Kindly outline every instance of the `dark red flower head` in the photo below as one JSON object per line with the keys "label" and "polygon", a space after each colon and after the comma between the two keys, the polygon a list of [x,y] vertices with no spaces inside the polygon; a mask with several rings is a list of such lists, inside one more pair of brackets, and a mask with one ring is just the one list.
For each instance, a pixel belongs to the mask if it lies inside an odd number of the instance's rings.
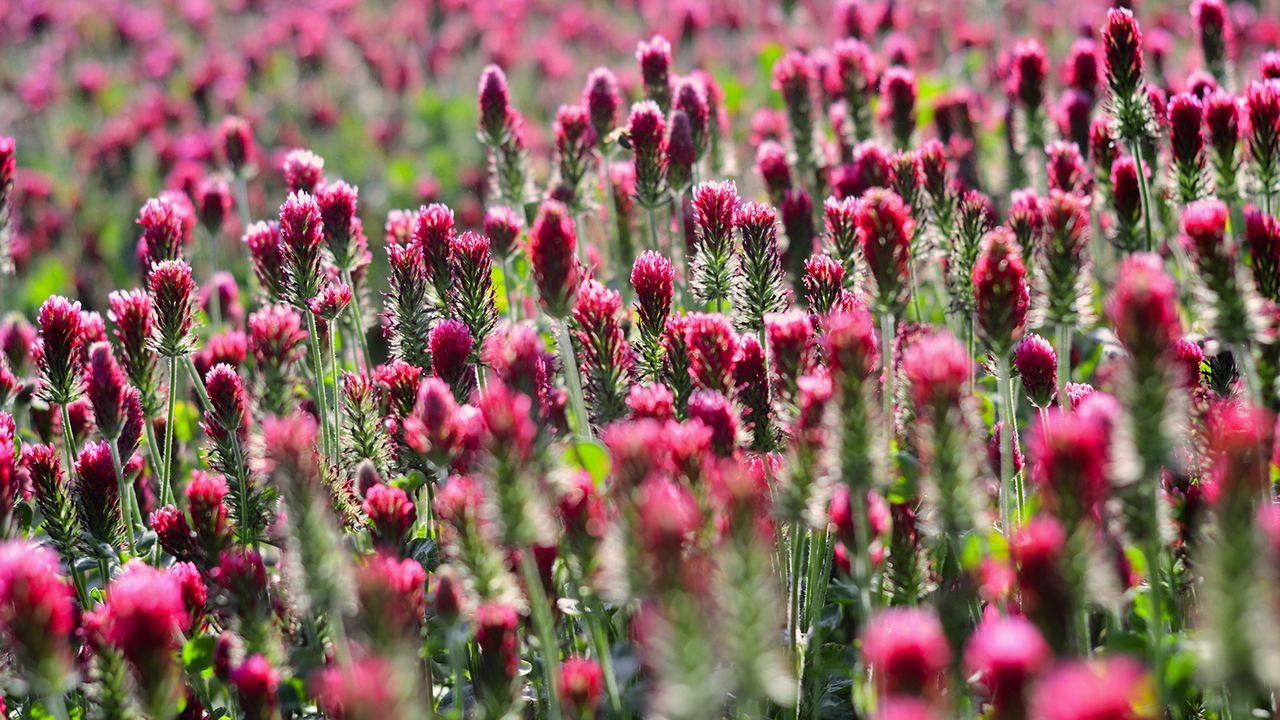
{"label": "dark red flower head", "polygon": [[700,390],[692,394],[688,402],[688,415],[691,420],[699,421],[711,431],[711,447],[716,454],[722,457],[727,457],[733,454],[736,444],[737,418],[731,405],[726,397],[718,391]]}
{"label": "dark red flower head", "polygon": [[352,301],[353,297],[352,289],[344,282],[338,279],[328,279],[324,284],[318,294],[307,302],[307,306],[311,313],[326,321],[331,322],[338,318]]}
{"label": "dark red flower head", "polygon": [[532,230],[529,250],[531,263],[543,306],[552,317],[559,319],[566,317],[579,282],[579,270],[576,256],[577,246],[577,237],[572,218],[565,206],[555,200],[547,200],[542,205]]}
{"label": "dark red flower head", "polygon": [[1211,407],[1206,422],[1206,443],[1211,461],[1210,478],[1214,484],[1214,496],[1219,504],[1228,507],[1232,504],[1265,495],[1271,483],[1270,464],[1274,446],[1275,419],[1265,408],[1246,405],[1233,400],[1221,400]]}
{"label": "dark red flower head", "polygon": [[977,313],[980,329],[992,349],[1002,355],[1007,355],[1024,331],[1026,315],[1030,302],[1030,296],[1020,248],[1011,231],[999,226],[985,236],[972,273]]}
{"label": "dark red flower head", "polygon": [[1015,44],[1012,53],[1008,90],[1028,111],[1035,112],[1041,110],[1045,97],[1045,86],[1049,69],[1047,53],[1042,43],[1035,39],[1024,39]]}
{"label": "dark red flower head", "polygon": [[495,206],[487,209],[485,215],[483,223],[483,232],[490,240],[492,252],[497,258],[507,258],[516,247],[524,223],[517,212],[506,206]]}
{"label": "dark red flower head", "polygon": [[222,159],[230,169],[237,173],[241,172],[256,160],[257,150],[252,127],[247,120],[238,116],[232,115],[224,118],[218,127],[217,146]]}
{"label": "dark red flower head", "polygon": [[1015,715],[1023,711],[1031,684],[1050,662],[1052,655],[1050,647],[1034,624],[1019,615],[984,621],[976,630],[966,645],[965,664],[991,699],[1000,716]]}
{"label": "dark red flower head", "polygon": [[1056,141],[1046,146],[1046,172],[1050,188],[1066,192],[1087,193],[1089,189],[1089,174],[1078,146],[1073,142]]}
{"label": "dark red flower head", "polygon": [[80,393],[82,350],[82,313],[80,304],[55,295],[42,303],[37,320],[39,331],[36,349],[36,359],[41,375],[41,393],[51,403],[61,405],[71,403]]}
{"label": "dark red flower head", "polygon": [[317,189],[315,198],[320,211],[325,242],[339,268],[350,270],[356,259],[353,227],[357,219],[358,188],[340,180],[323,184]]}
{"label": "dark red flower head", "polygon": [[455,221],[453,211],[445,205],[434,202],[419,209],[413,233],[413,241],[421,250],[432,283],[438,288],[447,286],[449,275],[448,263],[450,246],[455,235]]}
{"label": "dark red flower head", "polygon": [[1057,355],[1052,345],[1046,339],[1032,332],[1017,347],[1014,354],[1014,365],[1030,400],[1037,408],[1046,408],[1052,403],[1056,393]]}
{"label": "dark red flower head", "polygon": [[591,717],[600,704],[603,696],[603,673],[598,663],[590,658],[570,657],[561,664],[560,692],[572,712],[571,717],[580,718]]}
{"label": "dark red flower head", "polygon": [[909,275],[911,240],[915,225],[906,206],[898,195],[888,190],[874,188],[865,194],[858,208],[857,226],[864,257],[875,283],[875,298],[878,311],[899,315],[906,304],[910,288]]}
{"label": "dark red flower head", "polygon": [[863,655],[885,695],[903,695],[930,696],[941,683],[943,674],[951,661],[951,652],[940,622],[932,610],[912,608],[895,608],[882,611],[871,619],[863,635]]}
{"label": "dark red flower head", "polygon": [[323,239],[323,221],[319,206],[314,197],[306,191],[298,191],[290,194],[280,208],[279,215],[280,234],[279,239],[281,253],[288,279],[289,301],[297,307],[305,308],[307,302],[319,293],[323,279],[321,250]]}
{"label": "dark red flower head", "polygon": [[672,49],[669,42],[660,35],[655,35],[649,40],[639,42],[636,52],[636,59],[640,66],[647,99],[656,103],[665,112],[669,108],[671,100],[670,69],[672,62]]}
{"label": "dark red flower head", "polygon": [[910,384],[912,393],[918,406],[925,408],[949,409],[960,402],[973,371],[973,361],[963,344],[947,332],[943,331],[917,339],[903,352],[901,361],[903,374]]}
{"label": "dark red flower head", "polygon": [[1170,129],[1171,145],[1174,161],[1178,163],[1198,163],[1204,147],[1203,124],[1203,108],[1201,102],[1194,94],[1180,93],[1173,97],[1168,106],[1168,120]]}
{"label": "dark red flower head", "polygon": [[147,200],[142,208],[137,222],[142,228],[140,247],[142,254],[144,272],[148,272],[152,264],[165,260],[176,259],[181,256],[186,234],[192,229],[184,228],[184,213],[167,195]]}
{"label": "dark red flower head", "polygon": [[690,313],[686,318],[684,339],[688,349],[690,365],[689,370],[690,375],[698,386],[726,394],[732,386],[733,366],[737,348],[737,337],[728,318],[720,314]]}
{"label": "dark red flower head", "polygon": [[506,136],[511,113],[509,91],[507,79],[502,69],[496,65],[490,64],[483,69],[478,86],[478,97],[481,134],[487,144],[498,145]]}
{"label": "dark red flower head", "polygon": [[248,407],[242,381],[233,367],[226,364],[218,364],[209,370],[205,377],[205,386],[210,406],[205,412],[203,428],[217,442],[221,442],[232,436],[236,436],[242,441],[247,438],[248,428]]}
{"label": "dark red flower head", "polygon": [[416,520],[416,510],[404,491],[399,488],[378,482],[367,490],[363,504],[363,510],[369,519],[371,536],[378,547],[397,553],[406,539]]}
{"label": "dark red flower head", "polygon": [[1228,209],[1224,202],[1212,199],[1195,202],[1185,208],[1182,215],[1182,226],[1184,234],[1203,263],[1219,256],[1228,250],[1225,246]]}
{"label": "dark red flower head", "polygon": [[1217,156],[1234,162],[1234,156],[1241,132],[1241,101],[1234,96],[1220,90],[1209,94],[1204,103],[1204,115],[1207,138]]}
{"label": "dark red flower head", "polygon": [[466,376],[471,367],[469,363],[474,345],[474,341],[465,323],[452,319],[445,319],[438,322],[432,329],[429,336],[429,345],[432,358],[432,370],[434,374],[449,383],[453,387],[458,388],[466,385]]}
{"label": "dark red flower head", "polygon": [[647,418],[657,420],[668,420],[674,418],[674,397],[671,391],[666,385],[658,384],[636,384],[631,387],[626,402],[632,418]]}
{"label": "dark red flower head", "polygon": [[1098,88],[1102,78],[1100,63],[1100,55],[1098,45],[1092,38],[1083,37],[1075,39],[1069,52],[1066,63],[1068,84],[1074,89],[1084,92],[1092,97],[1096,97]]}
{"label": "dark red flower head", "polygon": [[237,700],[246,720],[270,720],[275,714],[281,675],[262,654],[254,654],[248,658],[233,671],[230,677],[230,685],[235,688]]}
{"label": "dark red flower head", "polygon": [[293,149],[288,152],[283,160],[282,171],[286,185],[290,193],[314,193],[324,179],[324,159],[309,150],[303,149]]}
{"label": "dark red flower head", "polygon": [[1142,33],[1131,11],[1125,8],[1113,8],[1108,11],[1106,23],[1103,29],[1103,44],[1107,79],[1113,93],[1119,97],[1131,97],[1138,91],[1142,78],[1144,67]]}
{"label": "dark red flower head", "polygon": [[116,360],[110,345],[105,342],[96,342],[89,349],[84,381],[87,395],[93,408],[95,424],[104,437],[114,440],[119,435],[124,421],[123,408],[126,379],[125,374]]}
{"label": "dark red flower head", "polygon": [[14,539],[0,543],[0,637],[23,669],[48,674],[41,681],[60,684],[71,670],[71,636],[76,626],[76,607],[75,594],[70,583],[62,576],[58,557],[52,549],[23,539]]}
{"label": "dark red flower head", "polygon": [[650,250],[642,253],[635,260],[630,277],[630,281],[636,293],[636,310],[641,326],[656,336],[661,333],[671,308],[674,290],[674,267],[668,258],[655,251]]}
{"label": "dark red flower head", "polygon": [[152,346],[162,357],[176,357],[191,353],[194,341],[193,333],[194,311],[193,297],[196,289],[190,266],[184,260],[168,260],[155,264],[149,278],[149,290],[152,297],[154,314],[156,319],[155,332],[152,339]]}
{"label": "dark red flower head", "polygon": [[1274,217],[1266,214],[1259,209],[1249,206],[1244,210],[1245,226],[1245,237],[1251,261],[1251,267],[1256,284],[1263,296],[1274,301],[1280,301],[1280,225]]}
{"label": "dark red flower head", "polygon": [[1175,342],[1182,337],[1181,324],[1177,310],[1178,292],[1175,281],[1164,271],[1160,258],[1152,254],[1136,254],[1123,261],[1116,275],[1116,285],[1106,304],[1107,316],[1119,339],[1131,353],[1150,358],[1164,355],[1172,351]]}
{"label": "dark red flower head", "polygon": [[617,80],[612,71],[606,67],[597,67],[589,75],[582,93],[581,102],[587,107],[596,135],[602,139],[609,135],[616,126],[618,110],[622,102]]}

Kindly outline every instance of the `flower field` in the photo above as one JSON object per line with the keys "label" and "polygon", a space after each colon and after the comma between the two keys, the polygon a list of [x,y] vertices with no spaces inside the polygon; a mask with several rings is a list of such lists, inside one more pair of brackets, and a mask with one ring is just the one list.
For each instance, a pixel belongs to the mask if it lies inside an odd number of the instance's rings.
{"label": "flower field", "polygon": [[0,3],[0,564],[0,719],[829,720],[1248,720],[1280,714],[1280,446],[1280,15],[1273,1],[952,3],[857,0],[502,1],[20,0]]}

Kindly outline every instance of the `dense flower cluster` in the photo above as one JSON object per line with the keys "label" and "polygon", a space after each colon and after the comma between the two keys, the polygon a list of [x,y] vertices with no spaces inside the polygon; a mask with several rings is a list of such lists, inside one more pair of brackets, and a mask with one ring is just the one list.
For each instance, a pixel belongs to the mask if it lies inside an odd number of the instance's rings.
{"label": "dense flower cluster", "polygon": [[1172,4],[1032,3],[994,16],[978,3],[808,2],[552,3],[161,3],[82,0],[6,7],[5,119],[0,150],[0,718],[476,719],[933,718],[1076,720],[1261,717],[1272,713],[1280,683],[1280,469],[1280,30],[1261,9],[1227,0]]}

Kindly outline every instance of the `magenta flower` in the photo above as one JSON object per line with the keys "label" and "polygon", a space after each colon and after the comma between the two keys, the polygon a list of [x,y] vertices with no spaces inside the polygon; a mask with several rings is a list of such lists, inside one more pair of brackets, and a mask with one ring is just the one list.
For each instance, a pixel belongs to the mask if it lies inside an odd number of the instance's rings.
{"label": "magenta flower", "polygon": [[36,349],[36,358],[41,377],[41,392],[51,404],[65,405],[75,400],[81,394],[82,316],[80,304],[71,302],[60,296],[52,296],[41,305],[37,322],[39,332]]}
{"label": "magenta flower", "polygon": [[1011,231],[1006,228],[1000,227],[987,234],[983,241],[972,275],[979,327],[991,348],[999,355],[1007,355],[1022,335],[1030,302],[1030,294],[1020,248]]}
{"label": "magenta flower", "polygon": [[576,256],[578,240],[573,221],[564,205],[553,200],[547,200],[541,207],[531,232],[529,252],[535,280],[539,290],[542,305],[553,318],[562,319],[567,315],[573,298],[576,293],[580,274]]}
{"label": "magenta flower", "polygon": [[314,193],[324,180],[324,159],[309,150],[303,149],[293,149],[288,152],[283,160],[282,171],[286,186],[291,194],[300,193]]}
{"label": "magenta flower", "polygon": [[16,539],[0,543],[0,633],[26,679],[31,682],[38,693],[61,692],[68,675],[72,670],[71,637],[76,625],[76,603],[74,590],[62,575],[57,556],[52,550],[33,544],[26,540]]}
{"label": "magenta flower", "polygon": [[1057,355],[1052,345],[1041,336],[1032,333],[1020,342],[1014,352],[1013,363],[1031,403],[1038,408],[1047,408],[1052,404],[1056,391],[1057,365]]}
{"label": "magenta flower", "polygon": [[983,622],[966,644],[964,663],[990,698],[995,708],[995,717],[1006,718],[1021,717],[1025,714],[1030,686],[1051,660],[1051,650],[1034,624],[1016,615]]}
{"label": "magenta flower", "polygon": [[603,673],[599,665],[595,660],[579,657],[569,657],[561,664],[560,692],[572,712],[572,717],[581,718],[591,718],[602,701],[604,687]]}
{"label": "magenta flower", "polygon": [[275,716],[279,687],[281,678],[280,674],[262,654],[254,654],[241,663],[230,675],[230,684],[235,690],[238,702],[246,720],[268,720]]}
{"label": "magenta flower", "polygon": [[857,226],[864,258],[875,284],[875,302],[879,312],[900,315],[905,307],[910,289],[909,281],[912,237],[914,229],[914,222],[901,198],[891,191],[873,188],[865,194],[858,210]]}
{"label": "magenta flower", "polygon": [[911,695],[928,697],[938,690],[951,659],[951,652],[940,622],[932,610],[911,608],[893,608],[881,612],[870,620],[863,635],[863,655],[874,674],[883,692],[892,695]]}

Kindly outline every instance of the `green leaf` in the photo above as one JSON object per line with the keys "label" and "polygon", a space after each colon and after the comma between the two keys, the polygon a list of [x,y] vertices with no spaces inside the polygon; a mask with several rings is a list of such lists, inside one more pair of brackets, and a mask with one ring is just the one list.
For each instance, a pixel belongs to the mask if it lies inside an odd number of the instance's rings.
{"label": "green leaf", "polygon": [[182,649],[182,658],[184,666],[189,673],[199,673],[213,666],[216,644],[216,638],[208,635],[203,635],[187,640]]}
{"label": "green leaf", "polygon": [[564,458],[568,465],[587,471],[592,477],[598,488],[603,484],[611,468],[611,461],[608,451],[600,441],[596,440],[579,439],[569,444],[564,453]]}
{"label": "green leaf", "polygon": [[66,292],[68,288],[73,287],[73,283],[65,261],[53,255],[47,255],[36,263],[29,271],[25,287],[24,307],[33,308],[38,307],[52,295]]}

